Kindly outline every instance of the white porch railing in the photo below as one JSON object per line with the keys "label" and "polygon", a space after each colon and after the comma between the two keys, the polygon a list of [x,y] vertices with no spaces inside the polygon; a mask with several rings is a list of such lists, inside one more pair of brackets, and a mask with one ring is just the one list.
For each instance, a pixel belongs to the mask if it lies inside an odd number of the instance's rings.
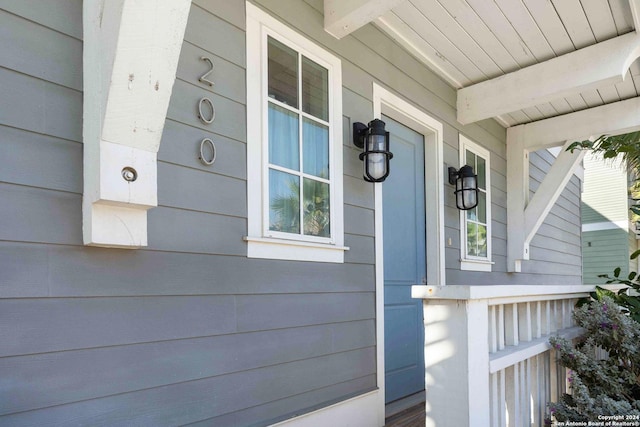
{"label": "white porch railing", "polygon": [[556,361],[555,352],[548,343],[550,335],[559,335],[571,339],[580,335],[580,328],[574,326],[571,314],[576,301],[593,290],[593,286],[413,286],[413,297],[423,299],[425,330],[425,356],[427,399],[426,404],[426,426],[447,427],[500,427],[543,426],[548,401],[557,401],[557,397],[566,390],[566,372]]}

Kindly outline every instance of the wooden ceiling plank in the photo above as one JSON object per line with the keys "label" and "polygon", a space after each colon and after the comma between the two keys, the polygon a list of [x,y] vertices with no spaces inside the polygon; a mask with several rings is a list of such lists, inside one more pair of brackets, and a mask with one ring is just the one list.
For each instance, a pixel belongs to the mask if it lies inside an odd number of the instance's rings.
{"label": "wooden ceiling plank", "polygon": [[473,82],[483,81],[487,78],[471,59],[470,59],[454,44],[426,17],[410,2],[406,2],[395,8],[393,12],[420,36],[437,50],[439,54],[443,56]]}
{"label": "wooden ceiling plank", "polygon": [[422,0],[411,3],[425,16],[427,16],[434,26],[445,36],[466,56],[482,71],[487,78],[492,78],[504,74],[502,70],[484,50],[479,41],[470,36],[467,32],[437,0]]}
{"label": "wooden ceiling plank", "polygon": [[603,105],[604,102],[601,97],[598,91],[594,89],[594,90],[585,91],[581,93],[581,95],[584,100],[589,108],[598,106]]}
{"label": "wooden ceiling plank", "polygon": [[614,85],[603,87],[597,89],[601,97],[605,103],[609,103],[618,101],[621,99],[620,98],[616,89]]}
{"label": "wooden ceiling plank", "polygon": [[600,42],[617,36],[617,29],[608,3],[601,0],[581,0],[583,8],[594,35],[597,41]]}
{"label": "wooden ceiling plank", "polygon": [[629,6],[631,11],[634,27],[636,30],[640,29],[640,0],[628,0],[629,2]]}
{"label": "wooden ceiling plank", "polygon": [[564,25],[576,49],[579,49],[596,43],[596,40],[592,32],[585,14],[579,0],[551,0]]}
{"label": "wooden ceiling plank", "polygon": [[[588,90],[613,84],[622,80],[632,62],[640,55],[640,36],[631,33],[599,43],[491,80],[486,81],[458,90],[457,107],[458,121],[464,124],[533,106],[556,99],[573,95]],[[600,59],[594,62],[593,58]]]}
{"label": "wooden ceiling plank", "polygon": [[542,119],[546,118],[545,117],[540,111],[537,107],[533,106],[535,107],[530,107],[523,109],[523,111],[529,119],[530,121],[534,121]]}
{"label": "wooden ceiling plank", "polygon": [[585,101],[580,94],[576,94],[574,95],[568,96],[565,98],[571,107],[573,111],[577,111],[582,110],[588,108],[588,106]]}
{"label": "wooden ceiling plank", "polygon": [[542,113],[545,118],[554,116],[558,114],[557,110],[555,109],[551,103],[542,103],[544,104],[539,104],[537,107],[541,113]]}
{"label": "wooden ceiling plank", "polygon": [[430,67],[450,84],[454,87],[459,88],[471,84],[471,80],[459,70],[446,58],[437,50],[428,43],[421,37],[394,13],[390,12],[376,20],[376,25],[391,37],[403,47],[411,54]]}
{"label": "wooden ceiling plank", "polygon": [[405,0],[324,0],[324,23],[325,31],[339,39],[345,36],[383,15]]}
{"label": "wooden ceiling plank", "polygon": [[484,22],[464,0],[449,0],[441,2],[442,7],[448,11],[448,12],[471,37],[480,43],[485,51],[505,73],[517,70],[521,68],[502,43],[498,39],[494,33],[490,30]]}
{"label": "wooden ceiling plank", "polygon": [[552,58],[556,56],[554,51],[527,9],[521,1],[505,0],[495,0],[502,12],[511,23],[524,42],[536,58],[539,63]]}
{"label": "wooden ceiling plank", "polygon": [[609,0],[608,2],[610,7],[615,24],[619,35],[624,34],[628,32],[633,31],[634,25],[631,11],[629,3],[629,0]]}
{"label": "wooden ceiling plank", "polygon": [[572,108],[566,100],[566,99],[562,98],[560,99],[554,100],[549,103],[554,107],[558,114],[565,114],[573,112]]}
{"label": "wooden ceiling plank", "polygon": [[621,99],[626,99],[637,96],[633,80],[628,72],[622,82],[616,83],[615,87]]}
{"label": "wooden ceiling plank", "polygon": [[525,5],[556,54],[557,56],[576,50],[562,22],[551,3],[547,0],[523,0]]}
{"label": "wooden ceiling plank", "polygon": [[484,22],[487,27],[494,33],[516,61],[520,67],[525,67],[537,62],[535,56],[518,34],[506,17],[494,2],[488,2],[485,0],[466,0],[469,4],[478,15]]}

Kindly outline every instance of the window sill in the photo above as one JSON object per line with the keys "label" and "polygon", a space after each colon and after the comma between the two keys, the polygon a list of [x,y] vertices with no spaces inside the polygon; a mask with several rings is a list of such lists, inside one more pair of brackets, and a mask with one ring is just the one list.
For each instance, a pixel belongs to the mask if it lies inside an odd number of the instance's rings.
{"label": "window sill", "polygon": [[465,259],[461,259],[461,270],[466,271],[473,271],[490,272],[492,271],[492,267],[495,263],[488,260],[479,260]]}
{"label": "window sill", "polygon": [[248,244],[247,257],[252,258],[275,259],[284,260],[336,263],[344,263],[344,252],[350,249],[348,247],[317,243],[278,239],[247,236],[243,238]]}

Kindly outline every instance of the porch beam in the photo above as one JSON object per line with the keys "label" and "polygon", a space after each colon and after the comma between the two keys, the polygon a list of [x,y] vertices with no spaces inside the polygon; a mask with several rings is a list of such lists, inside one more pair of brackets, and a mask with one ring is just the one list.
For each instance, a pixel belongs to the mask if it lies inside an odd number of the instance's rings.
{"label": "porch beam", "polygon": [[523,140],[524,148],[530,152],[562,145],[568,140],[577,141],[605,135],[617,135],[635,131],[640,129],[640,98],[637,97],[604,105],[513,127],[507,129],[507,141],[510,134],[518,133],[518,137]]}
{"label": "porch beam", "polygon": [[[460,89],[457,94],[457,118],[460,123],[467,124],[530,107],[574,94],[623,81],[628,69],[633,61],[640,56],[640,36],[632,32],[522,69],[493,79]],[[635,4],[638,0],[630,0]]]}
{"label": "porch beam", "polygon": [[191,0],[83,0],[83,141],[84,145],[83,238],[86,245],[112,247],[135,248],[147,245],[147,210],[157,205],[157,157],[189,12]]}
{"label": "porch beam", "polygon": [[405,0],[324,0],[324,24],[325,30],[336,38],[340,39],[381,16]]}

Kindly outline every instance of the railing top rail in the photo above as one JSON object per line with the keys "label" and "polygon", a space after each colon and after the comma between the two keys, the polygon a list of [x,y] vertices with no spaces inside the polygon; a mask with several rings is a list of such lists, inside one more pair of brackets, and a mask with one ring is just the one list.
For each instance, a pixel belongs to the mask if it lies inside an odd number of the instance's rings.
{"label": "railing top rail", "polygon": [[417,299],[436,300],[499,300],[489,302],[490,305],[514,302],[539,301],[544,300],[578,298],[586,296],[596,288],[592,285],[573,285],[551,286],[519,285],[501,285],[479,286],[458,285],[434,286],[417,285],[412,287],[412,297]]}

